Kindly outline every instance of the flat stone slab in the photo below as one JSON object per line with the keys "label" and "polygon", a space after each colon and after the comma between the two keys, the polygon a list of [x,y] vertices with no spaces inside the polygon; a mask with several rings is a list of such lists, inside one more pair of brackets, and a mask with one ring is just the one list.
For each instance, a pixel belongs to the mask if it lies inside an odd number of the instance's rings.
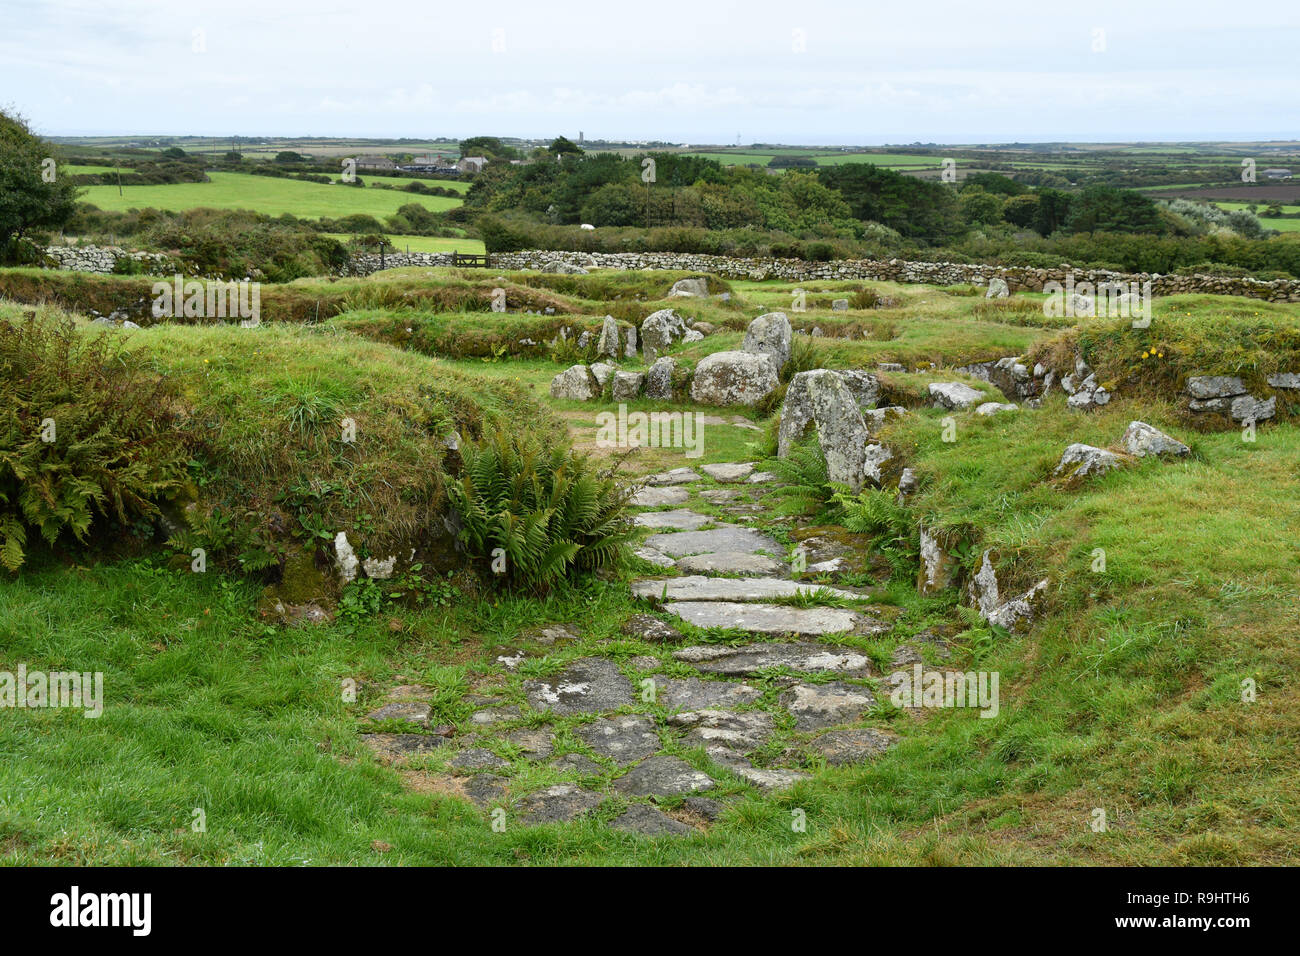
{"label": "flat stone slab", "polygon": [[676,836],[687,835],[696,832],[693,827],[676,820],[659,810],[644,804],[636,804],[610,822],[609,826],[614,829],[653,837],[671,835]]}
{"label": "flat stone slab", "polygon": [[725,747],[714,747],[707,750],[709,758],[720,765],[725,767],[752,785],[764,790],[781,790],[789,788],[801,780],[812,779],[809,774],[786,769],[774,768],[758,768],[738,753]]}
{"label": "flat stone slab", "polygon": [[773,718],[768,712],[757,710],[738,712],[714,709],[675,713],[666,720],[672,726],[689,728],[682,740],[683,745],[688,747],[703,746],[707,748],[720,747],[739,752],[747,752],[757,749],[771,736],[774,728]]}
{"label": "flat stone slab", "polygon": [[703,480],[700,474],[688,467],[682,467],[662,473],[651,475],[644,479],[647,485],[657,487],[686,484]]}
{"label": "flat stone slab", "polygon": [[656,549],[647,547],[635,548],[633,553],[637,557],[650,563],[662,567],[674,567],[676,563],[674,560]]}
{"label": "flat stone slab", "polygon": [[700,498],[712,504],[719,505],[725,504],[739,500],[752,501],[751,494],[742,489],[728,488],[704,489],[699,492]]}
{"label": "flat stone slab", "polygon": [[667,755],[661,755],[648,758],[612,783],[614,788],[623,793],[635,796],[649,796],[653,795],[674,796],[706,791],[714,788],[714,783],[708,775],[691,767],[678,757]]}
{"label": "flat stone slab", "polygon": [[562,783],[526,796],[518,802],[517,812],[524,823],[531,825],[571,821],[587,814],[598,807],[605,800],[602,795],[584,790],[572,783]]}
{"label": "flat stone slab", "polygon": [[509,780],[505,777],[484,773],[474,775],[464,780],[461,790],[471,801],[480,806],[499,805],[503,800]]}
{"label": "flat stone slab", "polygon": [[495,707],[477,711],[472,714],[469,720],[471,724],[478,726],[486,726],[520,719],[521,713],[517,707]]}
{"label": "flat stone slab", "polygon": [[643,545],[675,558],[690,555],[731,551],[752,553],[761,551],[776,554],[783,554],[783,549],[774,539],[755,530],[730,524],[722,524],[715,528],[704,531],[686,531],[674,534],[655,534],[646,539]]}
{"label": "flat stone slab", "polygon": [[720,463],[703,465],[700,470],[715,481],[722,483],[735,483],[745,481],[754,471],[754,463]]}
{"label": "flat stone slab", "polygon": [[789,569],[781,562],[767,556],[745,552],[725,551],[686,556],[678,560],[676,565],[679,570],[692,574],[711,573],[736,574],[748,576],[768,576],[783,573]]}
{"label": "flat stone slab", "polygon": [[587,776],[601,775],[605,769],[586,755],[575,753],[570,753],[558,758],[552,762],[551,766],[562,772],[572,772]]}
{"label": "flat stone slab", "polygon": [[820,593],[838,598],[859,599],[861,595],[840,589],[776,578],[717,578],[698,575],[690,575],[676,578],[645,579],[631,583],[631,589],[634,596],[645,599],[659,599],[675,601],[729,601],[752,602]]}
{"label": "flat stone slab", "polygon": [[667,602],[663,608],[697,627],[733,628],[757,633],[814,636],[851,631],[861,618],[853,611],[826,607],[803,608],[756,603],[750,604],[734,602],[708,601]]}
{"label": "flat stone slab", "polygon": [[622,715],[600,719],[575,729],[577,736],[599,755],[613,760],[620,765],[628,765],[658,752],[662,745],[655,728],[655,722],[652,717],[637,715]]}
{"label": "flat stone slab", "polygon": [[549,680],[527,680],[523,685],[526,698],[534,709],[561,714],[596,713],[614,710],[637,702],[637,697],[631,684],[619,671],[614,662],[601,658],[587,658],[575,662],[559,675]]}
{"label": "flat stone slab", "polygon": [[389,720],[400,720],[422,725],[428,725],[431,713],[431,706],[427,703],[416,701],[406,701],[387,704],[368,714],[367,719],[372,721]]}
{"label": "flat stone slab", "polygon": [[706,680],[695,677],[685,678],[655,678],[656,700],[658,704],[670,710],[685,710],[692,711],[716,709],[729,709],[754,703],[762,694],[761,690],[746,683],[722,680]]}
{"label": "flat stone slab", "polygon": [[645,614],[636,614],[625,621],[621,628],[621,633],[637,638],[650,643],[678,643],[683,639],[683,635],[669,624],[651,615]]}
{"label": "flat stone slab", "polygon": [[545,759],[551,755],[554,745],[554,735],[548,731],[538,728],[520,728],[502,735],[501,740],[506,743],[518,749],[527,757],[531,759]]}
{"label": "flat stone slab", "polygon": [[897,738],[889,733],[870,728],[855,728],[828,732],[814,739],[809,745],[811,749],[822,754],[828,764],[839,766],[863,762],[875,758],[897,743]]}
{"label": "flat stone slab", "polygon": [[458,770],[488,770],[503,769],[509,766],[508,761],[483,748],[471,748],[460,753],[448,761],[448,766]]}
{"label": "flat stone slab", "polygon": [[650,487],[642,488],[635,492],[629,500],[629,504],[638,507],[653,507],[686,503],[690,496],[690,492],[686,488],[679,486],[668,486],[666,487]]}
{"label": "flat stone slab", "polygon": [[863,712],[875,705],[875,698],[869,688],[840,682],[832,682],[824,684],[796,684],[779,696],[779,703],[795,717],[797,730],[808,731],[852,722],[860,718]]}
{"label": "flat stone slab", "polygon": [[[673,653],[675,659],[690,664],[702,672],[730,676],[747,676],[769,667],[783,666],[795,671],[806,672],[829,672],[850,677],[867,677],[870,671],[870,661],[865,653],[851,648],[807,642],[789,643],[763,643],[732,647],[713,645],[699,645],[683,648]],[[746,605],[733,605],[740,610]]]}
{"label": "flat stone slab", "polygon": [[772,472],[765,471],[761,472],[755,472],[748,477],[747,482],[751,484],[769,483],[774,482],[779,480],[779,476]]}
{"label": "flat stone slab", "polygon": [[390,734],[373,733],[360,735],[362,742],[378,756],[393,758],[401,758],[429,753],[447,743],[447,738],[436,734]]}
{"label": "flat stone slab", "polygon": [[636,515],[633,522],[639,527],[675,529],[685,531],[694,531],[706,524],[713,522],[715,518],[686,509],[673,509],[675,510],[649,512]]}

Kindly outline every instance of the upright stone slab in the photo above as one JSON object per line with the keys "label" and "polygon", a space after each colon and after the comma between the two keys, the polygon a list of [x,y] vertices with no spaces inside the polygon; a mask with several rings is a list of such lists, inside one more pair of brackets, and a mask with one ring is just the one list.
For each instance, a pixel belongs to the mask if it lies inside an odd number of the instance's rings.
{"label": "upright stone slab", "polygon": [[792,338],[792,328],[785,313],[773,312],[758,316],[748,326],[742,347],[745,352],[769,355],[778,372],[790,358]]}
{"label": "upright stone slab", "polygon": [[715,406],[755,406],[775,391],[779,384],[777,369],[770,356],[742,351],[724,351],[708,355],[698,363],[691,382],[690,393],[692,400],[700,404]]}
{"label": "upright stone slab", "polygon": [[838,373],[824,369],[795,374],[789,385],[782,410],[778,439],[778,457],[788,457],[793,446],[805,436],[809,427],[815,427],[820,446],[827,462],[829,480],[846,484],[856,493],[864,484],[865,450],[869,437],[861,410],[853,393]]}

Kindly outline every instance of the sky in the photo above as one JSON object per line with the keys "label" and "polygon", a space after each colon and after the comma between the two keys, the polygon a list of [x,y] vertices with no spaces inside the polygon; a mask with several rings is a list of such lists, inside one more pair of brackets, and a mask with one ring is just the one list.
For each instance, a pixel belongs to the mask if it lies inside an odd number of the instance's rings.
{"label": "sky", "polygon": [[752,142],[865,146],[886,144],[1300,139],[1300,3],[1271,0],[1249,4],[1180,0],[990,2],[770,0],[598,0],[467,3],[250,0],[203,2],[140,0],[7,0],[0,40],[0,107],[17,110],[43,135],[349,136],[430,138],[493,135],[724,144]]}

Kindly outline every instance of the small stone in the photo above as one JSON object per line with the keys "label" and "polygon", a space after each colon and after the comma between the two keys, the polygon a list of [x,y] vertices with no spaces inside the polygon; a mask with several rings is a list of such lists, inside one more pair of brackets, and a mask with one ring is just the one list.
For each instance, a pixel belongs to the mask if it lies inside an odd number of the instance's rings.
{"label": "small stone", "polygon": [[[686,647],[674,652],[674,659],[690,664],[701,672],[729,676],[749,676],[765,668],[782,666],[800,672],[828,672],[851,677],[867,677],[870,672],[870,660],[865,653],[846,647],[806,642],[764,643],[731,647],[716,645],[698,645]],[[753,606],[734,605],[741,609]]]}
{"label": "small stone", "polygon": [[681,467],[667,472],[651,475],[644,479],[647,485],[656,487],[685,484],[702,480],[700,474],[688,467]]}
{"label": "small stone", "polygon": [[829,732],[814,739],[809,745],[811,749],[823,755],[827,763],[833,766],[839,766],[858,763],[875,758],[897,743],[897,736],[870,728],[854,728]]}
{"label": "small stone", "polygon": [[677,643],[683,639],[683,635],[669,624],[651,615],[645,614],[636,614],[623,623],[621,630],[623,634],[636,637],[649,643]]}
{"label": "small stone", "polygon": [[637,833],[648,836],[687,835],[696,832],[693,828],[670,817],[658,809],[642,804],[636,804],[610,822],[609,826],[614,829]]}
{"label": "small stone", "polygon": [[688,531],[696,530],[704,525],[712,522],[714,518],[685,509],[675,509],[673,510],[649,512],[636,515],[633,522],[638,526],[659,529],[674,529]]}
{"label": "small stone", "polygon": [[411,701],[413,702],[397,702],[388,704],[368,714],[366,718],[373,721],[390,720],[400,720],[423,725],[428,725],[431,713],[431,707],[428,703]]}
{"label": "small stone", "polygon": [[699,469],[719,483],[734,483],[741,482],[748,478],[754,471],[754,463],[720,463],[704,465]]}
{"label": "small stone", "polygon": [[448,766],[460,770],[475,770],[502,769],[510,766],[508,761],[483,748],[471,748],[460,753],[448,761]]}
{"label": "small stone", "polygon": [[708,775],[691,767],[678,757],[667,755],[660,755],[647,758],[613,783],[614,789],[633,796],[674,796],[710,790],[715,785]]}
{"label": "small stone", "polygon": [[603,796],[583,790],[574,783],[561,783],[524,797],[519,801],[517,812],[524,823],[531,825],[571,821],[588,814],[605,801]]}
{"label": "small stone", "polygon": [[929,394],[935,399],[936,404],[951,410],[967,409],[984,398],[984,393],[963,383],[955,382],[946,383],[931,383],[928,387]]}
{"label": "small stone", "polygon": [[562,714],[595,713],[613,710],[636,703],[636,698],[631,684],[620,672],[614,662],[601,658],[585,658],[575,662],[552,680],[527,680],[522,687],[531,706],[538,710]]}
{"label": "small stone", "polygon": [[1116,455],[1104,449],[1076,442],[1067,447],[1052,475],[1057,476],[1065,474],[1071,477],[1082,477],[1101,474],[1119,467],[1120,462]]}
{"label": "small stone", "polygon": [[599,755],[615,761],[621,766],[635,762],[656,752],[661,748],[661,742],[656,732],[653,718],[639,715],[624,715],[599,719],[576,729],[577,736]]}
{"label": "small stone", "polygon": [[571,772],[586,776],[597,776],[604,773],[604,769],[593,760],[585,755],[577,753],[570,753],[558,758],[552,762],[551,766],[562,772]]}
{"label": "small stone", "polygon": [[1136,457],[1168,455],[1185,456],[1190,454],[1190,447],[1142,421],[1132,421],[1122,437],[1122,443],[1127,451]]}
{"label": "small stone", "polygon": [[633,554],[640,559],[661,567],[674,567],[676,562],[656,549],[648,547],[640,547],[633,550]]}
{"label": "small stone", "polygon": [[986,402],[980,405],[976,409],[976,414],[982,416],[989,416],[1004,412],[1016,411],[1019,407],[1013,403]]}
{"label": "small stone", "polygon": [[812,684],[802,683],[794,685],[780,696],[779,701],[796,719],[796,729],[803,731],[814,730],[854,721],[875,704],[875,697],[868,688],[839,682]]}

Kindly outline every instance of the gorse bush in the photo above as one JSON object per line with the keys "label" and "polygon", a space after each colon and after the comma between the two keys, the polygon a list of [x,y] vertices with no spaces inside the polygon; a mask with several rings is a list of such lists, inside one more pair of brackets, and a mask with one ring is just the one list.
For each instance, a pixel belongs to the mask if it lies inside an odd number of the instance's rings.
{"label": "gorse bush", "polygon": [[537,439],[500,430],[462,448],[463,470],[458,480],[448,483],[448,497],[459,527],[458,538],[475,564],[489,570],[508,586],[542,592],[568,576],[571,571],[589,572],[613,566],[621,560],[633,530],[625,511],[630,489],[618,483],[610,472],[597,473],[591,460],[564,448],[547,448]]}
{"label": "gorse bush", "polygon": [[0,322],[0,563],[13,572],[25,561],[29,530],[35,530],[52,545],[64,531],[85,542],[97,517],[110,518],[123,525],[158,513],[158,502],[180,487],[186,471],[182,435],[174,425],[175,393],[169,382],[140,357],[102,335],[79,332],[70,319],[37,319],[34,314],[16,325]]}

